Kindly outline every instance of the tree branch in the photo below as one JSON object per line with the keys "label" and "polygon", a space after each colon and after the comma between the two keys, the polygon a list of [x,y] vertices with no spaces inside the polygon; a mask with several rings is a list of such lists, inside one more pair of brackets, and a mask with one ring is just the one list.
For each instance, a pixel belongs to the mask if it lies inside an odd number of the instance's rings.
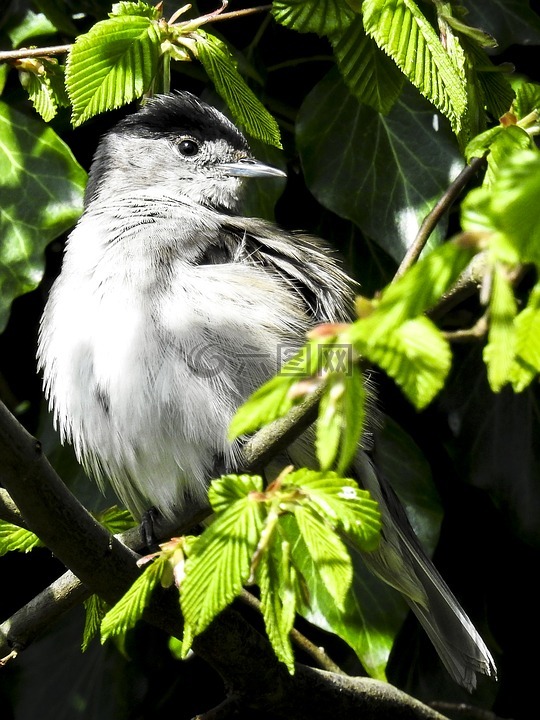
{"label": "tree branch", "polygon": [[[53,553],[84,581],[85,588],[69,572],[1,626],[0,655],[11,655],[24,647],[31,634],[35,635],[58,616],[58,603],[50,600],[59,592],[63,611],[81,601],[92,590],[112,604],[125,593],[140,571],[136,565],[136,555],[98,524],[66,488],[42,453],[40,444],[18,422],[4,406],[0,403],[0,457],[1,479],[29,528],[36,532]],[[267,639],[258,633],[235,611],[227,609],[193,643],[193,650],[218,671],[231,695],[240,698],[242,707],[255,710],[270,709],[279,717],[330,719],[353,711],[369,718],[391,717],[410,719],[442,720],[443,716],[389,685],[365,678],[350,678],[309,668],[298,664],[295,676],[291,677],[282,663],[278,661]],[[181,638],[181,621],[176,591],[157,588],[144,619],[171,635]],[[129,533],[135,542],[141,542],[138,529]]]}
{"label": "tree branch", "polygon": [[424,219],[414,241],[407,251],[394,277],[394,280],[400,277],[411,267],[416,263],[430,236],[443,215],[454,203],[465,186],[474,176],[486,161],[486,156],[479,158],[475,158],[467,165],[463,169],[439,199],[432,209]]}

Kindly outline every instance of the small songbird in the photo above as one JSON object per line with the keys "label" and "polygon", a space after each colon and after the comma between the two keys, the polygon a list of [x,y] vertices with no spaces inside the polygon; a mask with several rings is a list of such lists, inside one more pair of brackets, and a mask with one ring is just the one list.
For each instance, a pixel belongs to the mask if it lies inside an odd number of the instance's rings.
{"label": "small songbird", "polygon": [[[317,323],[350,321],[354,286],[329,248],[320,239],[287,232],[270,222],[241,215],[242,192],[248,178],[285,176],[278,170],[255,160],[242,133],[222,114],[187,92],[177,92],[152,99],[109,131],[101,140],[90,171],[83,214],[68,240],[62,270],[52,289],[41,322],[38,356],[46,393],[62,440],[72,444],[80,462],[102,487],[109,482],[120,499],[137,518],[152,507],[171,520],[191,505],[203,503],[211,477],[241,469],[241,446],[228,440],[228,427],[237,407],[259,386],[276,373],[283,361],[304,344],[306,331]],[[476,672],[496,676],[495,666],[487,647],[420,546],[390,488],[385,488],[361,449],[356,464],[359,480],[379,502],[383,516],[383,540],[377,552],[366,554],[365,562],[379,577],[402,592],[430,636],[445,665],[456,681],[471,690],[476,684]],[[290,458],[299,465],[310,464],[305,441],[290,449]]]}

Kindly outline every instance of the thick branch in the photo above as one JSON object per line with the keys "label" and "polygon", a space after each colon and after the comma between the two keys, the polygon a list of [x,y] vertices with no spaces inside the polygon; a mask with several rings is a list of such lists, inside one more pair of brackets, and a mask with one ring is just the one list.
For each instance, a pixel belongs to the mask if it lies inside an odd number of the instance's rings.
{"label": "thick branch", "polygon": [[[91,589],[110,602],[115,602],[128,588],[139,571],[135,563],[136,555],[99,525],[68,491],[43,455],[39,444],[0,403],[0,463],[2,481],[19,507],[23,518],[59,559],[84,579],[87,589],[68,574],[54,584],[1,627],[0,652],[3,656],[24,647],[29,638],[26,628],[32,624],[42,629],[59,611],[51,612],[56,603],[46,603],[47,611],[42,610],[42,596],[61,596],[64,610],[82,600]],[[234,611],[228,610],[220,615],[205,632],[195,639],[193,649],[220,673],[232,697],[238,697],[242,706],[254,709],[270,708],[280,717],[311,718],[333,718],[353,710],[367,718],[387,717],[390,711],[395,718],[441,720],[442,716],[389,685],[366,679],[344,678],[333,673],[315,671],[300,665],[293,679],[277,660],[266,638],[260,635]],[[176,591],[162,591],[158,587],[144,619],[174,636],[181,636],[181,622]],[[136,531],[134,541],[141,541]]]}

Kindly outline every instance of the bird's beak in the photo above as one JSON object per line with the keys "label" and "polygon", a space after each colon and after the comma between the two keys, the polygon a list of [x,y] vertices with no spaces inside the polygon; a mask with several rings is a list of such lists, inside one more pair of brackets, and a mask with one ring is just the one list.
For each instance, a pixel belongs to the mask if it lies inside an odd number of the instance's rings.
{"label": "bird's beak", "polygon": [[218,167],[232,177],[260,178],[265,177],[286,177],[286,173],[279,169],[265,164],[252,158],[246,158],[236,162],[222,163]]}

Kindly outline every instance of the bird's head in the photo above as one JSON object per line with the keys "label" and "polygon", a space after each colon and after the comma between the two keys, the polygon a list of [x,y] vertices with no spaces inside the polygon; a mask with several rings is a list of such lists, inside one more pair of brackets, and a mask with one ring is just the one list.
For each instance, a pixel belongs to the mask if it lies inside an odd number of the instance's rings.
{"label": "bird's head", "polygon": [[284,177],[286,173],[256,160],[251,153],[245,137],[222,113],[187,92],[175,92],[170,94],[158,96],[149,101],[137,112],[120,121],[102,140],[94,158],[86,194],[87,202],[115,189],[117,193],[144,190],[165,192],[169,197],[178,197],[219,210],[235,210],[240,199],[243,179],[251,177]]}

